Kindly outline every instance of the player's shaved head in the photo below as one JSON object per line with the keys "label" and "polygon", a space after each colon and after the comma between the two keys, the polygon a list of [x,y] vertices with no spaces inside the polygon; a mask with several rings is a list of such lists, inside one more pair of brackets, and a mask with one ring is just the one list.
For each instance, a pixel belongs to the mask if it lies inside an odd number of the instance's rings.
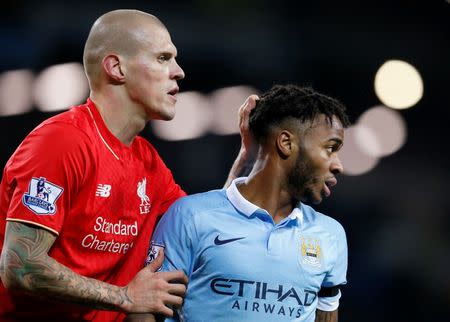
{"label": "player's shaved head", "polygon": [[90,82],[95,81],[101,66],[102,60],[106,55],[111,54],[130,56],[134,55],[142,48],[144,44],[151,42],[151,30],[158,28],[166,28],[162,22],[156,17],[150,14],[137,10],[120,9],[108,12],[98,18],[93,25],[91,29],[85,45],[83,59],[86,74]]}

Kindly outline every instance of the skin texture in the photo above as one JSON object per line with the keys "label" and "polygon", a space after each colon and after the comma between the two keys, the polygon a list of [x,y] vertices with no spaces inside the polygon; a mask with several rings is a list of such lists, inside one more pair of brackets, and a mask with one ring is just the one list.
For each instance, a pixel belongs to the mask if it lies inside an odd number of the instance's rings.
{"label": "skin texture", "polygon": [[[308,200],[317,203],[321,202],[328,189],[337,182],[335,176],[344,170],[338,156],[338,152],[341,148],[344,136],[344,130],[341,123],[334,117],[331,125],[324,115],[320,115],[311,126],[306,127],[297,122],[289,121],[274,129],[265,143],[260,146],[256,162],[246,182],[238,187],[242,195],[251,202],[268,211],[273,217],[276,224],[288,215],[299,201]],[[270,185],[264,184],[271,181]]]}
{"label": "skin texture", "polygon": [[338,322],[338,310],[333,311],[329,312],[318,310],[316,310],[316,315],[315,322]]}
{"label": "skin texture", "polygon": [[338,157],[338,152],[342,146],[344,134],[344,130],[340,122],[334,117],[331,126],[322,114],[313,124],[309,129],[305,130],[299,144],[299,153],[294,167],[288,176],[290,189],[296,197],[296,199],[307,202],[309,201],[317,204],[321,202],[325,193],[326,188],[324,186],[328,183],[330,186],[336,184],[336,180],[335,176],[343,171],[343,167],[341,162]]}
{"label": "skin texture", "polygon": [[184,78],[184,72],[176,61],[177,51],[165,26],[154,16],[136,10],[122,10],[109,13],[100,18],[93,26],[85,46],[84,57],[85,68],[91,88],[90,98],[94,101],[111,132],[125,144],[129,145],[137,134],[142,131],[148,121],[152,119],[171,120],[175,114],[176,95],[179,90],[178,81]]}

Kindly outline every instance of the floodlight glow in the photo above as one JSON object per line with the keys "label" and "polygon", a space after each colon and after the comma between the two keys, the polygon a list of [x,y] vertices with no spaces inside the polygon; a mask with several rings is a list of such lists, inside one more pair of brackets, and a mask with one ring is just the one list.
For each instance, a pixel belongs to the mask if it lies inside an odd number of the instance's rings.
{"label": "floodlight glow", "polygon": [[184,140],[197,138],[203,135],[207,131],[211,117],[211,112],[208,106],[208,99],[202,94],[195,92],[184,92],[177,95],[176,112],[174,119],[170,121],[151,121],[151,123],[154,134],[160,138],[170,141]]}
{"label": "floodlight glow", "polygon": [[361,150],[356,138],[358,134],[362,130],[358,129],[358,125],[356,125],[348,128],[345,132],[345,136],[344,145],[342,149],[339,153],[339,157],[343,165],[344,170],[344,174],[349,175],[360,175],[368,172],[376,166],[378,162],[378,158],[370,156],[366,154]]}
{"label": "floodlight glow", "polygon": [[8,71],[0,74],[0,116],[15,115],[25,113],[31,110],[33,105],[31,91],[34,76],[30,70],[14,70],[12,71]]}
{"label": "floodlight glow", "polygon": [[56,111],[66,109],[85,100],[88,94],[88,84],[82,64],[77,63],[68,63],[51,66],[42,71],[38,76],[35,82],[34,91],[34,97],[37,108],[42,111]]}
{"label": "floodlight glow", "polygon": [[398,60],[391,60],[384,63],[379,69],[376,74],[374,84],[376,94],[382,103],[387,106],[396,109],[404,109],[409,108],[417,103],[423,97],[423,82],[420,74],[415,67],[406,62]]}
{"label": "floodlight glow", "polygon": [[216,134],[222,135],[226,135],[239,133],[238,114],[238,109],[251,94],[258,94],[257,90],[248,86],[233,86],[235,87],[230,87],[219,89],[211,93],[210,98],[210,106],[213,110],[214,116],[210,127],[210,131]]}
{"label": "floodlight glow", "polygon": [[358,120],[358,127],[356,128],[355,139],[359,147],[364,153],[374,157],[381,157],[389,155],[399,150],[404,144],[406,140],[407,132],[406,124],[401,115],[396,111],[387,108],[383,106],[376,106],[363,113]]}

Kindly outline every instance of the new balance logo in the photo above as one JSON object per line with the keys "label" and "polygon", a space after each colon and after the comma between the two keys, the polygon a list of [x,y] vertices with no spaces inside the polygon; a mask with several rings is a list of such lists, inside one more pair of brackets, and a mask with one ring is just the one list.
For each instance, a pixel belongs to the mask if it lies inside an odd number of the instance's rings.
{"label": "new balance logo", "polygon": [[214,244],[217,245],[222,245],[233,242],[239,240],[246,238],[244,237],[235,238],[229,239],[224,239],[220,240],[219,237],[219,235],[217,235],[214,240]]}
{"label": "new balance logo", "polygon": [[105,184],[98,184],[97,187],[96,192],[96,196],[99,196],[105,198],[109,197],[111,193],[111,185]]}

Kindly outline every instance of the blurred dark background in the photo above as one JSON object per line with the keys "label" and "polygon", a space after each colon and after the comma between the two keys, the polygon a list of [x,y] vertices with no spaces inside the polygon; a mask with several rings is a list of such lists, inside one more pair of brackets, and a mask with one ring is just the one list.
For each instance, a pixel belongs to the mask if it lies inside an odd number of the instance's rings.
{"label": "blurred dark background", "polygon": [[[349,322],[410,321],[448,321],[450,314],[450,200],[448,193],[450,154],[449,148],[450,104],[448,90],[450,83],[450,5],[446,0],[422,1],[381,1],[365,2],[268,0],[188,1],[31,1],[18,0],[3,2],[0,14],[0,72],[19,69],[29,69],[36,73],[51,65],[69,62],[81,62],[84,42],[92,24],[98,16],[107,11],[120,8],[136,8],[155,14],[166,24],[179,51],[178,61],[187,74],[181,85],[182,91],[197,91],[207,94],[218,88],[243,84],[265,91],[276,83],[293,83],[308,85],[338,98],[347,105],[351,118],[354,122],[366,109],[381,104],[374,91],[374,76],[381,64],[390,59],[404,60],[418,68],[424,83],[424,96],[414,107],[399,112],[406,122],[408,134],[406,142],[398,152],[382,159],[372,171],[358,176],[342,176],[331,198],[316,208],[339,220],[346,229],[349,249],[348,285],[344,289],[340,309],[340,321]],[[178,181],[189,194],[222,186],[239,147],[239,135],[220,136],[209,134],[197,139],[173,142],[163,140],[154,135],[150,124],[143,133],[156,147]],[[25,135],[39,123],[56,112],[46,113],[34,109],[26,114],[0,117],[0,160],[2,168]]]}

